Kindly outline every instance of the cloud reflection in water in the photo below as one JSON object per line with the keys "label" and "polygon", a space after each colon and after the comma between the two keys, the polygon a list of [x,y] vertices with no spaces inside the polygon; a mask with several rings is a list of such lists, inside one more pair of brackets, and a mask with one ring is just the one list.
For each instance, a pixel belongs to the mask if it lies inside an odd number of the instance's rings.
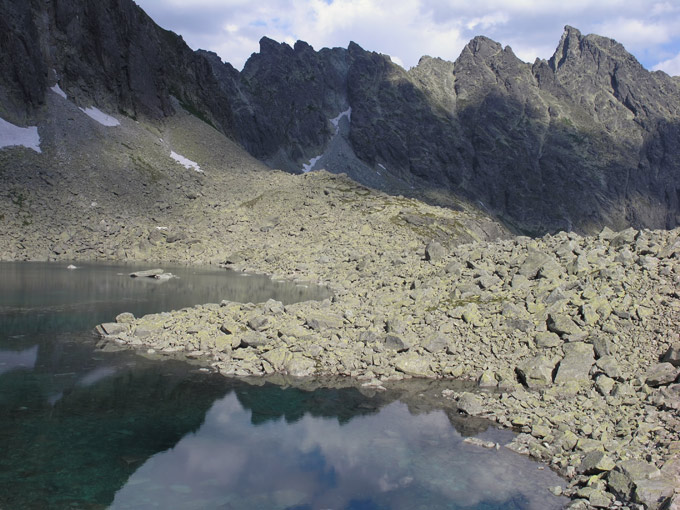
{"label": "cloud reflection in water", "polygon": [[[305,416],[293,423],[280,419],[252,425],[250,413],[240,404],[236,394],[232,393],[214,404],[198,432],[186,436],[172,449],[155,455],[137,470],[115,496],[112,509],[135,508],[152,504],[161,508],[215,508],[330,509],[387,508],[395,510],[413,510],[417,508],[508,508],[542,510],[561,508],[561,502],[549,494],[545,488],[561,481],[549,470],[539,471],[537,464],[504,449],[488,450],[464,443],[443,411],[412,415],[404,403],[396,402],[383,407],[378,414],[356,417],[341,425],[337,419]],[[510,432],[489,431],[494,437],[508,440]]]}

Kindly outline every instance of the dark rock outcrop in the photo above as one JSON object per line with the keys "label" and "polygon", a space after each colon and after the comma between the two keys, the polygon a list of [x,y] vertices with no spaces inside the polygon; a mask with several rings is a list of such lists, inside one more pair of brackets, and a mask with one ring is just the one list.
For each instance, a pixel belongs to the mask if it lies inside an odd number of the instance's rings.
{"label": "dark rock outcrop", "polygon": [[[77,105],[88,107],[94,105],[133,117],[141,115],[152,118],[161,118],[175,113],[170,95],[175,96],[183,107],[228,134],[234,130],[230,102],[204,54],[192,51],[179,36],[158,26],[132,0],[56,0],[52,2],[0,0],[0,96],[7,117],[16,120],[34,117],[44,102],[48,87],[57,83]],[[229,64],[223,64],[222,78],[239,74]]]}

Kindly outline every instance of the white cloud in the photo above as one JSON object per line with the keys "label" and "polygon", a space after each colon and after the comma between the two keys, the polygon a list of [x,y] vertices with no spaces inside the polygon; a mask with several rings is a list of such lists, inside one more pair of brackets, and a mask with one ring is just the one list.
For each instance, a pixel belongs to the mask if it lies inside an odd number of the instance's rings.
{"label": "white cloud", "polygon": [[468,30],[486,30],[496,25],[508,23],[509,17],[505,12],[499,12],[491,14],[473,18],[466,23],[465,26]]}
{"label": "white cloud", "polygon": [[638,19],[617,18],[606,22],[599,25],[601,34],[605,34],[609,37],[613,38],[625,45],[630,49],[654,45],[663,44],[669,42],[674,34],[668,24],[661,21],[653,22],[649,22]]}
{"label": "white cloud", "polygon": [[652,6],[651,13],[654,16],[663,15],[671,13],[676,13],[680,10],[680,6],[676,5],[675,6],[668,2],[660,2],[656,3]]}
{"label": "white cloud", "polygon": [[263,36],[292,44],[296,39],[304,40],[317,49],[324,47],[347,47],[349,41],[354,41],[366,49],[390,55],[394,61],[407,68],[416,64],[421,56],[426,54],[454,61],[466,43],[475,35],[485,35],[513,48],[517,55],[527,61],[551,56],[558,42],[564,25],[571,24],[585,33],[596,33],[619,40],[645,64],[650,65],[680,51],[680,6],[676,0],[599,0],[596,4],[589,0],[463,0],[415,0],[396,2],[381,0],[261,0],[257,2],[246,0],[136,0],[162,26],[179,32],[194,49],[199,47],[215,51],[224,59],[240,69],[247,58],[259,49],[258,41]]}
{"label": "white cloud", "polygon": [[680,76],[680,52],[675,57],[661,62],[654,66],[653,70],[659,70],[663,71],[672,76]]}

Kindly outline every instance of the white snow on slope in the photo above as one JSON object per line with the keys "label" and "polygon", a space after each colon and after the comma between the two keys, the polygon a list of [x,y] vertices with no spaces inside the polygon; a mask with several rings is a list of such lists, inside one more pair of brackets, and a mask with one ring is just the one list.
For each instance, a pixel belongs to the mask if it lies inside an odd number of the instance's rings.
{"label": "white snow on slope", "polygon": [[342,112],[336,117],[332,119],[330,119],[330,122],[335,126],[336,130],[335,134],[338,134],[339,130],[339,124],[340,120],[344,117],[347,117],[349,122],[351,122],[351,117],[352,109],[350,106],[346,111]]}
{"label": "white snow on slope", "polygon": [[[341,118],[346,117],[351,123],[351,117],[352,109],[350,106],[346,111],[342,112],[335,118],[329,120],[335,128],[335,132],[333,136],[337,136],[339,133],[339,125]],[[323,157],[323,154],[311,159],[309,163],[303,165],[302,172],[307,173],[311,171],[316,163]]]}
{"label": "white snow on slope", "polygon": [[196,172],[203,173],[203,171],[197,163],[190,160],[181,155],[178,154],[171,150],[171,158],[173,159],[186,168],[195,170]]}
{"label": "white snow on slope", "polygon": [[60,87],[58,83],[51,87],[51,90],[57,94],[65,99],[67,99],[67,95],[66,94]]}
{"label": "white snow on slope", "polygon": [[91,118],[101,124],[108,127],[113,127],[121,125],[119,121],[113,117],[104,113],[95,107],[91,107],[86,109],[80,108],[81,112],[82,111]]}
{"label": "white snow on slope", "polygon": [[316,163],[317,163],[319,159],[321,159],[322,155],[312,158],[308,164],[303,164],[303,170],[302,168],[303,173],[307,173],[311,171]]}
{"label": "white snow on slope", "polygon": [[22,146],[33,150],[41,154],[40,142],[40,138],[37,127],[30,127],[22,128],[14,125],[0,118],[0,148],[15,146]]}

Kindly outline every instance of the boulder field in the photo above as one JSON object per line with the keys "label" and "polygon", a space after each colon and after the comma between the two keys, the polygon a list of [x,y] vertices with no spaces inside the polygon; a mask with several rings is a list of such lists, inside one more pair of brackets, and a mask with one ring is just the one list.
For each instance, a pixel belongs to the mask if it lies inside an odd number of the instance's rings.
{"label": "boulder field", "polygon": [[[451,210],[365,188],[342,175],[317,172],[297,176],[268,170],[195,118],[183,113],[158,126],[120,117],[120,127],[104,128],[93,123],[72,104],[54,94],[41,126],[42,154],[21,147],[0,151],[0,260],[84,260],[146,261],[149,269],[162,269],[164,263],[221,264],[237,271],[265,273],[307,285],[325,285],[334,293],[330,300],[285,305],[278,303],[213,303],[141,317],[124,314],[98,327],[102,349],[129,348],[151,357],[187,359],[228,376],[342,377],[376,393],[408,378],[452,383],[439,392],[442,404],[456,404],[461,413],[486,418],[521,432],[511,447],[546,463],[568,477],[573,508],[677,508],[680,470],[680,362],[680,230],[603,230],[593,237],[564,232],[539,238],[513,237],[499,224],[475,209]],[[170,157],[173,150],[200,164],[201,172],[186,169]],[[460,379],[473,382],[477,389],[461,391]]]}
{"label": "boulder field", "polygon": [[[586,237],[565,233],[536,239],[522,238],[466,243],[448,249],[437,241],[421,243],[395,237],[387,250],[374,234],[370,222],[363,227],[343,232],[335,243],[324,243],[323,253],[292,249],[290,255],[242,249],[225,256],[225,265],[237,270],[253,269],[288,278],[308,274],[313,282],[328,285],[334,293],[333,299],[284,306],[275,300],[257,304],[222,302],[136,318],[127,313],[98,328],[105,342],[159,354],[191,358],[230,376],[261,376],[277,373],[300,377],[343,375],[354,378],[363,386],[379,389],[404,378],[473,379],[481,392],[444,391],[442,398],[457,400],[462,413],[487,418],[522,431],[510,447],[547,463],[572,480],[566,495],[575,497],[574,508],[610,508],[618,501],[642,504],[647,508],[659,508],[680,486],[680,336],[680,231],[602,231],[599,236]],[[424,220],[396,215],[394,220],[420,229]],[[296,245],[306,245],[304,231]]]}

